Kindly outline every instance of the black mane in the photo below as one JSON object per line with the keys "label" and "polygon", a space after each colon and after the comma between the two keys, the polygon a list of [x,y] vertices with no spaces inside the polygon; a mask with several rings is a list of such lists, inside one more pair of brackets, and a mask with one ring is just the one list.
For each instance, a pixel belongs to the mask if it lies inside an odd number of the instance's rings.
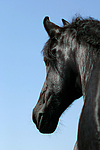
{"label": "black mane", "polygon": [[74,19],[73,19],[71,24],[68,27],[70,32],[76,39],[78,43],[85,44],[85,45],[88,44],[91,46],[92,46],[93,49],[96,49],[97,52],[100,48],[100,21],[96,20],[92,18],[91,17],[87,19],[83,19],[82,17],[78,17]]}

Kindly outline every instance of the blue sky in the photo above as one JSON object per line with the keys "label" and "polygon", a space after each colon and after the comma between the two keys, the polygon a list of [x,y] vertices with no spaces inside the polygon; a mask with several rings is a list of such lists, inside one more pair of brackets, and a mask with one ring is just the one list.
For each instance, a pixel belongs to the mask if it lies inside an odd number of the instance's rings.
{"label": "blue sky", "polygon": [[90,16],[100,20],[100,1],[98,0],[63,0],[16,0],[1,0],[0,5],[0,150],[72,150],[77,136],[77,131],[78,121],[83,103],[82,98],[74,102],[64,113],[61,117],[56,131],[50,135],[44,135],[38,132],[35,126],[32,122],[31,117],[32,110],[36,103],[38,99],[43,83],[45,79],[45,68],[41,51],[44,45],[48,38],[48,36],[44,29],[43,24],[43,19],[47,14],[52,21],[61,26],[61,19],[64,18],[70,22],[75,14],[79,14],[85,17]]}

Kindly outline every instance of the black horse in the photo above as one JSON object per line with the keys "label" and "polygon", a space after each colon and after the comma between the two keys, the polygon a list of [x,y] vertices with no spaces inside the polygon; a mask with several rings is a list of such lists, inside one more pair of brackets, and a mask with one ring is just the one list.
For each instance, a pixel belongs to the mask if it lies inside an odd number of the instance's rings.
{"label": "black horse", "polygon": [[43,49],[44,63],[45,61],[47,74],[45,82],[41,92],[40,97],[37,104],[33,110],[32,118],[37,127],[41,133],[50,133],[54,132],[58,124],[59,118],[66,108],[76,99],[77,99],[83,95],[84,104],[79,122],[78,134],[77,141],[75,148],[75,150],[100,150],[100,22],[91,18],[85,19],[78,17],[72,20],[72,23],[69,23],[62,18],[63,26],[64,27],[60,27],[49,21],[49,17],[45,17],[44,22],[44,26],[50,38],[45,45]]}

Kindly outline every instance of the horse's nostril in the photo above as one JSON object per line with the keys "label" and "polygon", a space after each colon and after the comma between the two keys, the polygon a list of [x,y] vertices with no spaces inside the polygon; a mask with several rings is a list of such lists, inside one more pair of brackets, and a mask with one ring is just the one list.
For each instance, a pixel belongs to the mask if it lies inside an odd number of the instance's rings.
{"label": "horse's nostril", "polygon": [[40,128],[41,124],[41,123],[43,119],[43,113],[39,113],[38,121],[38,125]]}
{"label": "horse's nostril", "polygon": [[39,114],[39,118],[44,115],[43,114],[42,112],[40,113]]}
{"label": "horse's nostril", "polygon": [[40,122],[43,117],[43,113],[39,113],[39,117],[38,119]]}

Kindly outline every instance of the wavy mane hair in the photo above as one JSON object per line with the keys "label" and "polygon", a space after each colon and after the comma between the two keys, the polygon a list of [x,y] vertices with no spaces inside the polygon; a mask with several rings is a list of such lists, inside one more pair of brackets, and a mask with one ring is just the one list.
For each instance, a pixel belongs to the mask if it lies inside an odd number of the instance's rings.
{"label": "wavy mane hair", "polygon": [[100,21],[94,19],[90,17],[87,19],[83,19],[82,17],[78,17],[74,19],[73,19],[71,24],[68,27],[70,32],[76,39],[78,43],[88,44],[93,47],[93,49],[99,50],[100,48]]}

